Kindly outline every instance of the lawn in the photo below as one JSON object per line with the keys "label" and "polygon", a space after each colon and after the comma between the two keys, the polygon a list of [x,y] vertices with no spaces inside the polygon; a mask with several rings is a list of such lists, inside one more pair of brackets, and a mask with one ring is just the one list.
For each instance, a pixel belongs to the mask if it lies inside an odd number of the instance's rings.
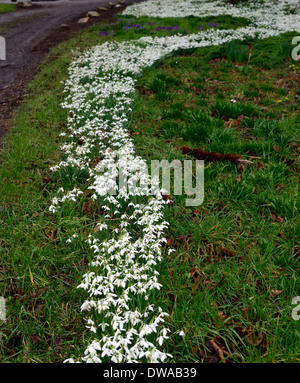
{"label": "lawn", "polygon": [[[299,295],[299,259],[297,209],[299,163],[299,69],[290,56],[292,32],[261,40],[252,39],[228,42],[219,46],[178,50],[137,76],[136,93],[128,126],[137,154],[148,161],[201,158],[205,160],[205,193],[203,205],[192,208],[185,206],[185,195],[177,196],[171,191],[164,216],[169,225],[165,232],[167,242],[163,249],[163,259],[158,267],[161,290],[149,297],[170,316],[165,319],[170,338],[164,341],[162,350],[172,355],[174,362],[299,362],[299,323],[291,318],[292,298]],[[159,18],[120,16],[109,26],[99,24],[52,50],[29,87],[1,155],[0,175],[1,265],[0,292],[7,300],[7,321],[0,324],[0,362],[56,362],[81,355],[95,335],[85,329],[86,317],[79,307],[87,298],[87,293],[78,287],[93,258],[86,240],[90,232],[103,242],[108,234],[98,231],[96,222],[103,218],[100,210],[82,198],[76,206],[68,203],[54,216],[48,209],[59,187],[81,186],[86,192],[89,185],[84,174],[52,174],[50,167],[62,160],[60,133],[66,133],[69,115],[59,104],[65,100],[62,82],[68,79],[68,66],[74,58],[74,45],[82,51],[100,43],[136,40],[143,36],[174,36],[210,30],[242,29],[248,25],[247,19],[221,15],[214,17]],[[110,217],[105,221],[115,230],[116,220]],[[88,86],[90,79],[82,77],[81,84]],[[79,236],[75,242],[67,242],[74,234]]]}
{"label": "lawn", "polygon": [[1,4],[0,2],[0,13],[4,13],[16,10],[16,6],[12,4]]}
{"label": "lawn", "polygon": [[[299,341],[296,330],[297,324],[291,317],[291,300],[299,291],[299,247],[296,240],[299,235],[297,205],[299,166],[299,98],[299,71],[295,70],[291,58],[283,54],[283,48],[292,35],[285,35],[243,45],[238,49],[233,42],[224,47],[200,49],[191,54],[181,53],[146,71],[138,83],[138,93],[133,110],[132,133],[138,154],[148,159],[186,160],[195,157],[205,159],[205,196],[202,206],[191,208],[185,206],[185,196],[170,195],[174,203],[167,209],[167,219],[170,223],[167,246],[176,247],[176,252],[164,258],[161,273],[161,282],[164,287],[161,305],[171,312],[170,325],[174,334],[184,328],[186,333],[184,342],[179,342],[179,335],[171,337],[168,350],[181,362],[199,361],[214,362],[221,359],[215,344],[223,348],[225,357],[232,361],[255,362],[295,362],[299,360]],[[230,153],[252,162],[244,164],[226,158]],[[186,156],[184,148],[203,150],[199,157],[197,151]],[[263,60],[266,50],[273,51],[273,57]],[[247,53],[244,59],[240,59],[239,54],[244,48]],[[224,155],[219,157],[211,152]]]}

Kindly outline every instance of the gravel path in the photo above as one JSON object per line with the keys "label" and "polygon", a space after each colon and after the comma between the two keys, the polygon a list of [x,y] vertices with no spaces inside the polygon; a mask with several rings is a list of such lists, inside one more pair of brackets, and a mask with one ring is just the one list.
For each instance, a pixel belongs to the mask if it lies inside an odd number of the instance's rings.
{"label": "gravel path", "polygon": [[[6,38],[6,61],[0,61],[0,146],[1,144],[1,139],[7,131],[11,123],[11,117],[12,113],[18,105],[23,93],[24,85],[33,78],[36,72],[37,65],[41,62],[47,52],[54,46],[70,37],[75,32],[103,20],[109,21],[113,14],[125,8],[124,6],[110,10],[102,13],[100,18],[91,18],[87,24],[78,24],[78,19],[84,16],[87,11],[94,10],[100,6],[109,8],[109,1],[93,0],[66,0],[64,1],[55,1],[33,2],[33,7],[26,9],[18,9],[17,11],[0,14],[0,35]],[[126,0],[124,5],[129,5],[143,0]],[[62,28],[61,24],[67,24],[70,28]]]}

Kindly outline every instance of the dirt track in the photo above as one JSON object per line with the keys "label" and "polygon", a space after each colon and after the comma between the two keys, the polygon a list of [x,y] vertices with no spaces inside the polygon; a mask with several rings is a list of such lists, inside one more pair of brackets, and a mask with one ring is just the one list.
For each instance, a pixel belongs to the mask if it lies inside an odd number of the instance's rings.
{"label": "dirt track", "polygon": [[[92,0],[68,0],[70,1],[38,2],[34,2],[32,8],[26,9],[19,9],[13,12],[0,14],[0,35],[6,38],[6,61],[0,61],[0,141],[9,127],[12,113],[18,105],[22,97],[24,86],[27,82],[31,80],[36,72],[37,65],[41,62],[47,52],[54,46],[70,37],[73,33],[96,23],[104,20],[109,22],[114,14],[125,8],[124,6],[112,9],[101,14],[100,18],[91,18],[87,24],[78,24],[78,19],[84,16],[87,11],[94,10],[100,6],[108,8],[108,1]],[[128,5],[144,0],[126,0],[124,5]],[[67,24],[69,28],[62,28],[61,24]]]}

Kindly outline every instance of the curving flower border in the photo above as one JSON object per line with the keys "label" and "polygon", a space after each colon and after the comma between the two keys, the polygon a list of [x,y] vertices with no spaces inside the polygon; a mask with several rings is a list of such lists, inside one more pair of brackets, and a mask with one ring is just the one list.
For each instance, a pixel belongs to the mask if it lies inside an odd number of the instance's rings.
{"label": "curving flower border", "polygon": [[[180,49],[198,48],[210,45],[219,45],[234,39],[242,40],[249,37],[264,38],[276,35],[293,28],[291,24],[278,27],[286,1],[280,1],[279,11],[272,16],[277,20],[276,28],[266,28],[261,17],[270,9],[267,5],[259,13],[251,11],[249,16],[253,21],[256,16],[256,25],[236,30],[210,30],[186,36],[180,35],[160,38],[143,37],[136,41],[105,43],[88,50],[70,65],[69,78],[65,85],[66,98],[62,106],[68,111],[68,133],[61,133],[67,140],[61,148],[66,158],[51,169],[63,178],[71,174],[72,186],[67,189],[60,188],[50,207],[53,213],[59,211],[65,203],[77,203],[84,194],[100,206],[104,213],[97,221],[97,231],[90,231],[88,242],[93,258],[79,288],[84,289],[90,297],[81,305],[81,310],[88,312],[87,328],[95,334],[80,360],[86,362],[162,362],[172,356],[160,350],[169,330],[164,327],[164,317],[168,314],[154,304],[156,293],[159,289],[157,265],[162,255],[161,245],[165,240],[163,232],[167,225],[163,218],[165,203],[157,182],[138,170],[146,166],[146,161],[135,154],[134,146],[128,131],[128,117],[134,97],[137,76],[147,67],[152,66],[155,62]],[[206,14],[210,12],[211,2],[186,1],[185,5],[188,10],[184,13],[176,1],[164,0],[163,7],[156,10],[161,14],[167,10],[167,15],[185,16],[192,12],[196,16],[201,2],[201,15],[205,14],[203,6],[207,4]],[[122,13],[139,16],[148,12],[155,16],[154,6],[159,2],[150,1],[132,6]],[[126,174],[129,187],[120,188],[117,181],[119,168]],[[136,185],[150,184],[156,185],[154,196],[148,189]],[[84,191],[77,180],[79,175],[85,179]],[[77,235],[73,235],[67,242],[76,241]],[[112,195],[108,192],[112,189],[116,192]],[[293,22],[296,15],[290,15]],[[104,230],[105,238],[100,235]],[[74,362],[73,358],[65,362]]]}
{"label": "curving flower border", "polygon": [[250,0],[247,2],[234,5],[227,3],[223,0],[171,0],[149,0],[146,2],[133,4],[131,7],[127,7],[122,14],[134,16],[138,17],[151,15],[153,17],[161,17],[161,15],[168,15],[168,17],[185,17],[190,16],[201,17],[225,15],[230,15],[234,17],[243,17],[248,19],[252,22],[253,26],[269,29],[271,33],[277,30],[282,32],[289,31],[294,31],[299,25],[300,20],[297,6],[299,10],[299,4],[298,0],[262,0],[264,1]]}

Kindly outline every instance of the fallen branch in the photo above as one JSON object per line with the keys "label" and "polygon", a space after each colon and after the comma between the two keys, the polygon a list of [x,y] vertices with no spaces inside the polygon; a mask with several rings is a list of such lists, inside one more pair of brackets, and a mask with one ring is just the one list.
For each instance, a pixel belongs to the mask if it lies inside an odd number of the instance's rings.
{"label": "fallen branch", "polygon": [[183,154],[186,154],[191,155],[196,158],[200,160],[204,160],[210,162],[224,161],[228,161],[235,164],[254,164],[251,161],[243,159],[239,156],[235,154],[223,154],[215,152],[208,152],[201,149],[194,149],[187,147],[182,147],[180,148]]}

